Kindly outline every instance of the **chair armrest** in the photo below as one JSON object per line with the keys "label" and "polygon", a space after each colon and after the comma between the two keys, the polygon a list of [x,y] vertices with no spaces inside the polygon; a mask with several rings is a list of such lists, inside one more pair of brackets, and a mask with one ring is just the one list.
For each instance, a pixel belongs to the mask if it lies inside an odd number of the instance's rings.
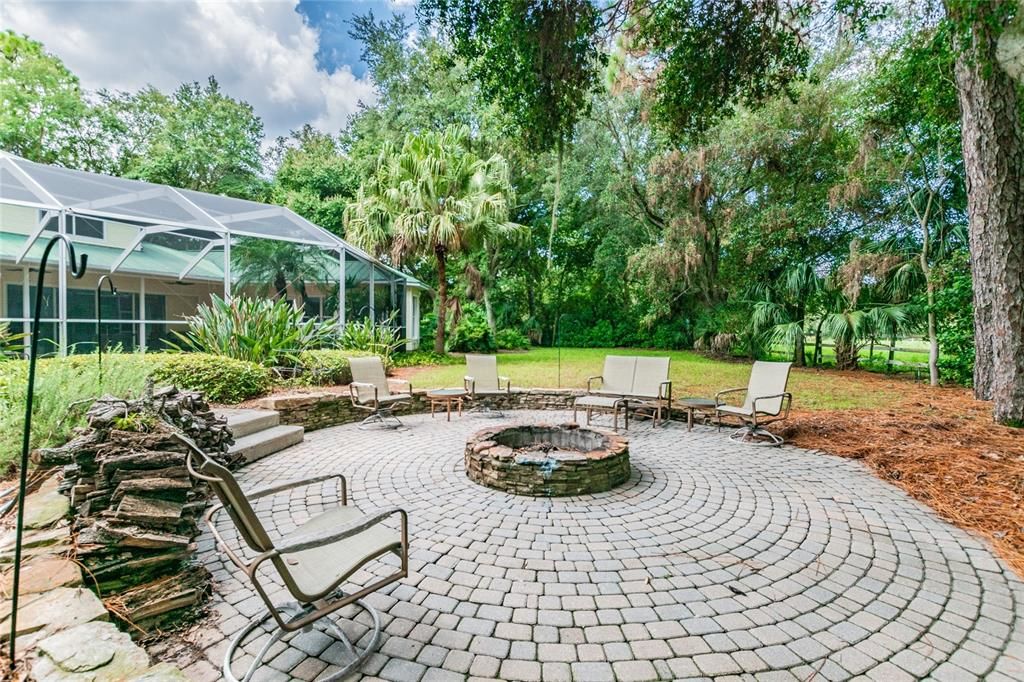
{"label": "chair armrest", "polygon": [[715,403],[717,408],[720,405],[726,404],[725,402],[720,400],[720,396],[748,390],[746,387],[737,387],[723,390],[716,393],[715,398]]}
{"label": "chair armrest", "polygon": [[404,384],[407,386],[408,390],[407,392],[412,393],[412,386],[410,381],[406,379],[400,378],[388,378],[387,381],[390,382],[394,382]]}
{"label": "chair armrest", "polygon": [[[757,405],[758,401],[782,398],[785,411],[785,413],[788,417],[789,410],[792,400],[792,395],[788,392],[766,396],[760,396],[752,400],[752,408],[754,412],[757,412]],[[784,410],[780,409],[780,413]]]}
{"label": "chair armrest", "polygon": [[666,399],[671,401],[672,385],[672,380],[667,380],[660,383],[659,388],[659,399]]}
{"label": "chair armrest", "polygon": [[245,494],[248,499],[253,500],[276,494],[285,491],[304,486],[311,485],[333,479],[337,479],[341,481],[342,499],[342,505],[347,504],[347,481],[343,474],[326,474],[320,476],[287,482],[256,489]]}
{"label": "chair armrest", "polygon": [[587,378],[587,389],[588,393],[593,391],[592,387],[592,383],[596,380],[600,380],[603,385],[603,376],[592,376]]}
{"label": "chair armrest", "polygon": [[353,401],[353,404],[367,404],[360,400],[357,389],[362,388],[373,388],[373,402],[374,404],[378,403],[378,390],[375,384],[357,382],[353,382],[349,385],[350,395]]}
{"label": "chair armrest", "polygon": [[463,378],[464,382],[464,389],[471,395],[475,394],[475,378],[471,376],[467,375]]}
{"label": "chair armrest", "polygon": [[352,522],[318,533],[311,533],[300,535],[287,542],[275,547],[274,551],[280,554],[287,554],[325,546],[359,533],[379,523],[389,516],[399,513],[401,521],[403,538],[407,537],[407,514],[403,509],[396,507],[388,507],[376,511]]}
{"label": "chair armrest", "polygon": [[501,388],[501,382],[504,381],[505,383],[505,391],[510,393],[511,385],[511,381],[509,377],[499,375],[498,379],[499,381],[499,391]]}

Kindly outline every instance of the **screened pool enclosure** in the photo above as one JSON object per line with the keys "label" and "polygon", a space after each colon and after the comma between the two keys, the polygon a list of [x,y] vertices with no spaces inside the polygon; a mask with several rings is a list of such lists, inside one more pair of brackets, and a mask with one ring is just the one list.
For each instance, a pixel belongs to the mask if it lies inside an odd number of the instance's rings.
{"label": "screened pool enclosure", "polygon": [[284,207],[41,164],[0,151],[0,323],[8,322],[12,333],[26,331],[35,299],[39,260],[49,236],[61,232],[74,242],[77,251],[88,255],[88,271],[82,279],[69,279],[64,250],[58,249],[59,263],[52,261],[43,290],[43,321],[40,346],[54,353],[87,352],[96,349],[96,291],[104,274],[116,284],[116,296],[103,284],[100,299],[104,345],[143,350],[162,348],[174,329],[184,329],[185,318],[213,296],[284,296],[303,307],[308,317],[345,321],[364,319],[395,324],[413,349],[419,342],[420,295],[426,288],[421,282],[389,266]]}

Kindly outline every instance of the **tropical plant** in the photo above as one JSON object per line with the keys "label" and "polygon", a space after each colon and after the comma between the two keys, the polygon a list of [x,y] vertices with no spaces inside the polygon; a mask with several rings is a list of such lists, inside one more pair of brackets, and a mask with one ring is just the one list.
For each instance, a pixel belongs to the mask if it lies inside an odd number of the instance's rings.
{"label": "tropical plant", "polygon": [[250,288],[258,292],[269,289],[274,297],[280,299],[287,298],[289,285],[297,293],[304,307],[308,300],[307,284],[328,282],[336,279],[325,269],[322,251],[316,247],[266,239],[242,238],[233,244],[231,252],[233,270],[238,276],[236,288]]}
{"label": "tropical plant", "polygon": [[240,297],[228,302],[213,294],[210,304],[200,304],[195,315],[187,317],[188,328],[184,333],[175,331],[178,341],[167,343],[173,350],[202,352],[253,362],[266,367],[295,365],[302,351],[332,344],[336,331],[335,323],[304,319],[303,309],[295,307],[290,301]]}
{"label": "tropical plant", "polygon": [[0,322],[0,361],[19,356],[24,349],[24,341],[28,335],[23,333],[11,333],[9,322]]}
{"label": "tropical plant", "polygon": [[478,352],[491,353],[497,350],[497,346],[494,335],[492,335],[484,314],[480,307],[474,304],[469,304],[463,308],[458,322],[454,327],[447,341],[447,350],[462,352]]}
{"label": "tropical plant", "polygon": [[375,324],[371,319],[367,318],[362,320],[347,322],[341,330],[337,340],[338,347],[348,350],[359,351],[380,356],[387,367],[391,365],[393,355],[406,344],[406,340],[400,336],[397,323],[397,311],[393,311],[387,318]]}
{"label": "tropical plant", "polygon": [[377,252],[389,251],[393,261],[399,264],[411,257],[433,257],[436,263],[438,282],[438,323],[434,348],[436,352],[445,352],[445,319],[448,303],[448,277],[446,269],[449,255],[480,247],[486,241],[512,237],[525,228],[509,220],[509,212],[514,200],[508,165],[500,154],[481,159],[470,148],[471,139],[467,126],[448,127],[443,133],[408,134],[400,150],[388,145],[382,150],[373,177],[359,188],[354,202],[345,207],[345,220],[347,235],[356,242]]}
{"label": "tropical plant", "polygon": [[[299,363],[303,371],[299,381],[313,385],[345,385],[351,383],[352,377],[349,358],[374,354],[360,350],[344,349],[315,349],[302,352],[299,357]],[[390,367],[390,363],[385,358],[385,368]]]}
{"label": "tropical plant", "polygon": [[530,342],[528,338],[517,329],[506,328],[499,330],[495,337],[495,342],[498,348],[504,350],[524,350],[530,348]]}

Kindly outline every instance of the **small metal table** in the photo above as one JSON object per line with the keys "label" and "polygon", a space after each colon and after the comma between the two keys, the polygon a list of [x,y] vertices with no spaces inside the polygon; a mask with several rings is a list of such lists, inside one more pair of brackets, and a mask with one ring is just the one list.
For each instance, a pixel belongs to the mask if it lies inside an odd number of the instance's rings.
{"label": "small metal table", "polygon": [[450,422],[452,410],[452,402],[456,403],[459,416],[462,417],[463,401],[467,398],[468,393],[465,389],[457,388],[449,388],[447,389],[441,389],[431,390],[427,392],[426,396],[430,404],[430,413],[433,419],[435,411],[435,407],[443,403],[445,407],[447,415],[447,421]]}
{"label": "small metal table", "polygon": [[677,406],[687,411],[687,430],[692,431],[694,412],[697,411],[705,412],[716,407],[716,401],[711,399],[701,398],[684,398],[676,401]]}

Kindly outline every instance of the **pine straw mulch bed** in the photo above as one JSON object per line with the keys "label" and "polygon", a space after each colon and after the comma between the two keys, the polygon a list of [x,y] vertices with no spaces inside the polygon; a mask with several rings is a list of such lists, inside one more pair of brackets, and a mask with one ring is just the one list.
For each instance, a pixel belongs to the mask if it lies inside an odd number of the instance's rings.
{"label": "pine straw mulch bed", "polygon": [[975,400],[967,389],[955,388],[935,388],[860,372],[848,373],[851,380],[864,384],[864,390],[897,388],[902,398],[890,408],[813,411],[796,411],[787,422],[780,423],[777,430],[790,443],[844,457],[862,459],[880,478],[895,484],[957,526],[982,534],[1016,572],[1024,577],[1024,430],[994,425],[991,416],[992,403]]}

